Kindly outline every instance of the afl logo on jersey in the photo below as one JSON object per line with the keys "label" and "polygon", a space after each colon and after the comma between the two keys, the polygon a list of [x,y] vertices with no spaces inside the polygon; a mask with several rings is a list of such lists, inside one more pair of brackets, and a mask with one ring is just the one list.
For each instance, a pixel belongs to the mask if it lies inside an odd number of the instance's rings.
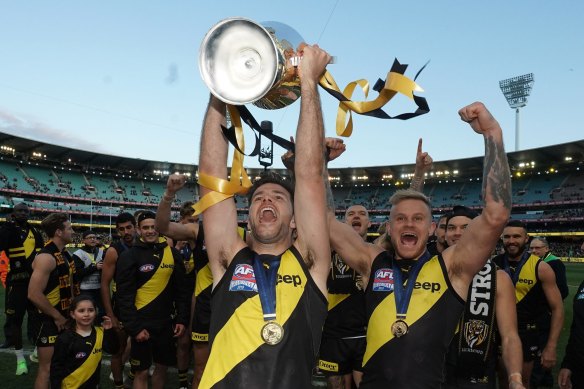
{"label": "afl logo on jersey", "polygon": [[139,269],[141,272],[145,273],[153,271],[155,268],[156,267],[152,264],[144,264],[146,265],[142,265]]}
{"label": "afl logo on jersey", "polygon": [[82,359],[86,357],[88,355],[84,352],[78,352],[77,354],[76,352],[75,358],[78,359]]}
{"label": "afl logo on jersey", "polygon": [[252,266],[248,264],[238,264],[235,268],[233,273],[231,283],[230,281],[229,291],[250,291],[257,292],[257,286],[255,278],[254,271]]}
{"label": "afl logo on jersey", "polygon": [[394,288],[393,270],[389,268],[384,268],[376,270],[372,286],[372,291],[381,292],[393,292]]}

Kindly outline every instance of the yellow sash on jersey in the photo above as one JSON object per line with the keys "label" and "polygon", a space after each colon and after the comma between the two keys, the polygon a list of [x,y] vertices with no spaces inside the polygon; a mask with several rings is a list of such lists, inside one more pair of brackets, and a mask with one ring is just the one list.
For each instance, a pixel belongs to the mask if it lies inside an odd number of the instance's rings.
{"label": "yellow sash on jersey", "polygon": [[[220,381],[238,364],[244,360],[261,346],[265,344],[261,337],[261,329],[265,324],[259,294],[252,298],[248,299],[237,308],[215,337],[211,350],[209,361],[203,375],[199,388],[210,388]],[[279,324],[284,326],[296,308],[303,294],[308,281],[303,269],[293,253],[289,250],[282,255],[281,263],[277,275],[292,275],[300,277],[301,288],[285,282],[276,283],[276,317]]]}
{"label": "yellow sash on jersey", "polygon": [[170,279],[174,269],[174,259],[171,248],[167,245],[164,249],[161,262],[155,272],[149,280],[137,290],[135,301],[135,305],[138,310],[144,307],[156,298],[166,287]]}
{"label": "yellow sash on jersey", "polygon": [[329,293],[327,298],[328,302],[328,311],[330,311],[337,305],[352,295],[350,294],[335,294]]}
{"label": "yellow sash on jersey", "polygon": [[537,271],[538,265],[536,264],[540,261],[539,257],[532,254],[521,268],[518,278],[519,279],[515,286],[516,303],[519,303],[528,293],[531,289],[537,285],[538,279]]}
{"label": "yellow sash on jersey", "polygon": [[66,377],[64,379],[61,385],[61,389],[78,388],[88,380],[94,373],[101,362],[102,356],[103,333],[103,329],[99,327],[95,327],[96,333],[96,341],[90,354],[84,363]]}
{"label": "yellow sash on jersey", "polygon": [[209,264],[207,264],[197,272],[195,286],[194,296],[196,297],[205,290],[205,289],[213,284],[213,279],[211,271]]}
{"label": "yellow sash on jersey", "polygon": [[[419,289],[414,289],[407,312],[406,322],[410,327],[432,308],[432,307],[448,289],[438,257],[436,256],[424,264],[416,280],[421,284],[425,282],[439,282],[441,285],[440,290],[432,293]],[[394,337],[391,331],[391,325],[396,319],[396,308],[394,295],[391,293],[383,299],[374,310],[369,320],[367,331],[367,344],[365,353],[363,359],[363,365],[384,345],[393,339]]]}

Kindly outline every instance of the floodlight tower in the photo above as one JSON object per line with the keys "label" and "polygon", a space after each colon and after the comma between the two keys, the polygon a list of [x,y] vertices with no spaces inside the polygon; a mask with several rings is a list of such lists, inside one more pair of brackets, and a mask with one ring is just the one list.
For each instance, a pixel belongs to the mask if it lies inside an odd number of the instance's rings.
{"label": "floodlight tower", "polygon": [[523,75],[503,80],[499,82],[502,91],[510,107],[516,111],[515,142],[515,151],[519,150],[520,113],[520,108],[527,105],[527,100],[531,92],[534,82],[534,77],[533,73]]}

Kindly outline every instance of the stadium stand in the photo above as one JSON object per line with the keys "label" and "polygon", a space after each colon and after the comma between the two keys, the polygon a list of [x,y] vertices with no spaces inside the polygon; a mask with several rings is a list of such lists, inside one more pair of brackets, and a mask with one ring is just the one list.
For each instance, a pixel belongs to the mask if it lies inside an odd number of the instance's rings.
{"label": "stadium stand", "polygon": [[[50,212],[61,211],[69,213],[75,226],[95,228],[111,236],[111,219],[122,211],[134,212],[141,209],[155,209],[164,191],[167,175],[174,171],[196,177],[196,166],[154,161],[135,160],[67,148],[0,133],[0,144],[9,146],[10,153],[0,149],[0,206],[4,211],[0,216],[0,221],[15,203],[23,201],[29,205],[38,221]],[[579,251],[579,245],[572,247],[570,241],[583,238],[584,204],[584,140],[570,143],[508,153],[513,176],[513,207],[512,218],[525,221],[533,232],[551,234],[562,238],[553,243],[566,254]],[[372,223],[371,232],[387,219],[389,211],[389,199],[395,190],[409,186],[408,174],[414,171],[413,164],[395,166],[330,169],[331,184],[339,218],[350,204],[363,204],[370,210]],[[477,208],[481,207],[482,173],[482,157],[436,162],[426,181],[424,191],[432,200],[435,216],[445,213],[454,205],[459,204]],[[185,188],[179,192],[173,206],[173,217],[177,216],[178,207],[186,200],[198,200],[198,189],[194,179],[190,179]],[[236,196],[240,225],[246,225],[247,198]],[[263,169],[247,169],[250,177],[258,177]]]}

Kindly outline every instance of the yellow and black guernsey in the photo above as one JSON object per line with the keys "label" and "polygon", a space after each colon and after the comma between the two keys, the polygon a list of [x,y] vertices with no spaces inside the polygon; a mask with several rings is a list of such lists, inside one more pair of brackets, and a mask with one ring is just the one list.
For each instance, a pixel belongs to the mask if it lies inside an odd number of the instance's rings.
{"label": "yellow and black guernsey", "polygon": [[[208,257],[204,241],[204,231],[202,222],[200,222],[194,253],[194,262],[196,274],[196,278],[194,294],[195,298],[195,309],[192,324],[192,328],[191,337],[194,342],[201,342],[205,343],[209,341],[209,331],[211,316],[211,295],[213,283],[213,278],[209,264]],[[238,235],[245,241],[246,233],[244,228],[238,226]]]}
{"label": "yellow and black guernsey", "polygon": [[368,318],[367,339],[367,346],[363,361],[364,375],[360,388],[431,389],[439,388],[443,377],[443,368],[446,352],[455,332],[456,327],[464,307],[464,302],[451,286],[446,267],[441,255],[432,257],[422,267],[417,277],[407,311],[407,316],[405,320],[409,327],[407,334],[398,338],[392,336],[391,325],[396,321],[396,308],[394,295],[393,258],[386,252],[382,252],[373,262],[369,281],[365,292]]}
{"label": "yellow and black guernsey", "polygon": [[100,327],[93,327],[89,336],[83,336],[72,330],[65,331],[57,337],[51,363],[50,372],[51,388],[74,389],[94,389],[99,388],[100,374],[100,369],[103,351],[113,354],[117,352],[119,347],[119,342],[115,332],[110,329],[105,331]]}
{"label": "yellow and black guernsey", "polygon": [[27,223],[21,226],[14,222],[7,222],[0,230],[0,251],[4,251],[9,259],[7,281],[9,285],[16,282],[22,282],[27,283],[32,273],[32,263],[36,254],[40,251],[43,246],[43,239],[40,233],[32,226]]}
{"label": "yellow and black guernsey", "polygon": [[366,326],[365,300],[363,287],[360,275],[346,264],[337,253],[332,253],[331,258],[331,269],[327,280],[328,300],[328,314],[324,326],[323,333],[323,337],[328,338],[349,338],[365,336]]}
{"label": "yellow and black guernsey", "polygon": [[160,238],[157,243],[151,244],[138,240],[132,247],[121,254],[116,266],[116,276],[117,284],[116,299],[119,309],[120,316],[125,328],[131,336],[135,336],[144,329],[159,329],[164,328],[172,323],[172,315],[176,312],[176,323],[187,325],[188,321],[190,296],[186,286],[184,265],[181,257],[177,250],[169,246],[164,238]]}
{"label": "yellow and black guernsey", "polygon": [[211,353],[199,387],[203,389],[234,388],[291,389],[311,387],[311,378],[320,342],[322,328],[327,312],[327,300],[315,283],[298,251],[293,246],[282,254],[276,280],[276,321],[285,329],[282,341],[275,345],[265,344],[261,336],[261,329],[265,324],[253,268],[254,252],[246,246],[234,257],[224,275],[214,289],[212,297],[212,317],[210,331]]}
{"label": "yellow and black guernsey", "polygon": [[495,263],[509,274],[515,286],[515,290],[518,328],[520,332],[527,330],[536,328],[536,324],[540,317],[547,314],[548,308],[547,300],[541,283],[538,276],[538,270],[541,260],[537,256],[524,252],[525,260],[514,261],[508,260],[505,254],[500,255],[493,258]]}
{"label": "yellow and black guernsey", "polygon": [[[69,317],[68,311],[72,298],[79,294],[79,284],[74,282],[75,268],[74,262],[70,255],[66,249],[60,251],[53,241],[48,241],[46,245],[40,250],[39,254],[48,254],[55,258],[56,263],[56,267],[49,275],[46,286],[43,292],[49,303],[65,317]],[[53,319],[45,314],[41,313],[39,317],[43,320],[52,321]]]}

